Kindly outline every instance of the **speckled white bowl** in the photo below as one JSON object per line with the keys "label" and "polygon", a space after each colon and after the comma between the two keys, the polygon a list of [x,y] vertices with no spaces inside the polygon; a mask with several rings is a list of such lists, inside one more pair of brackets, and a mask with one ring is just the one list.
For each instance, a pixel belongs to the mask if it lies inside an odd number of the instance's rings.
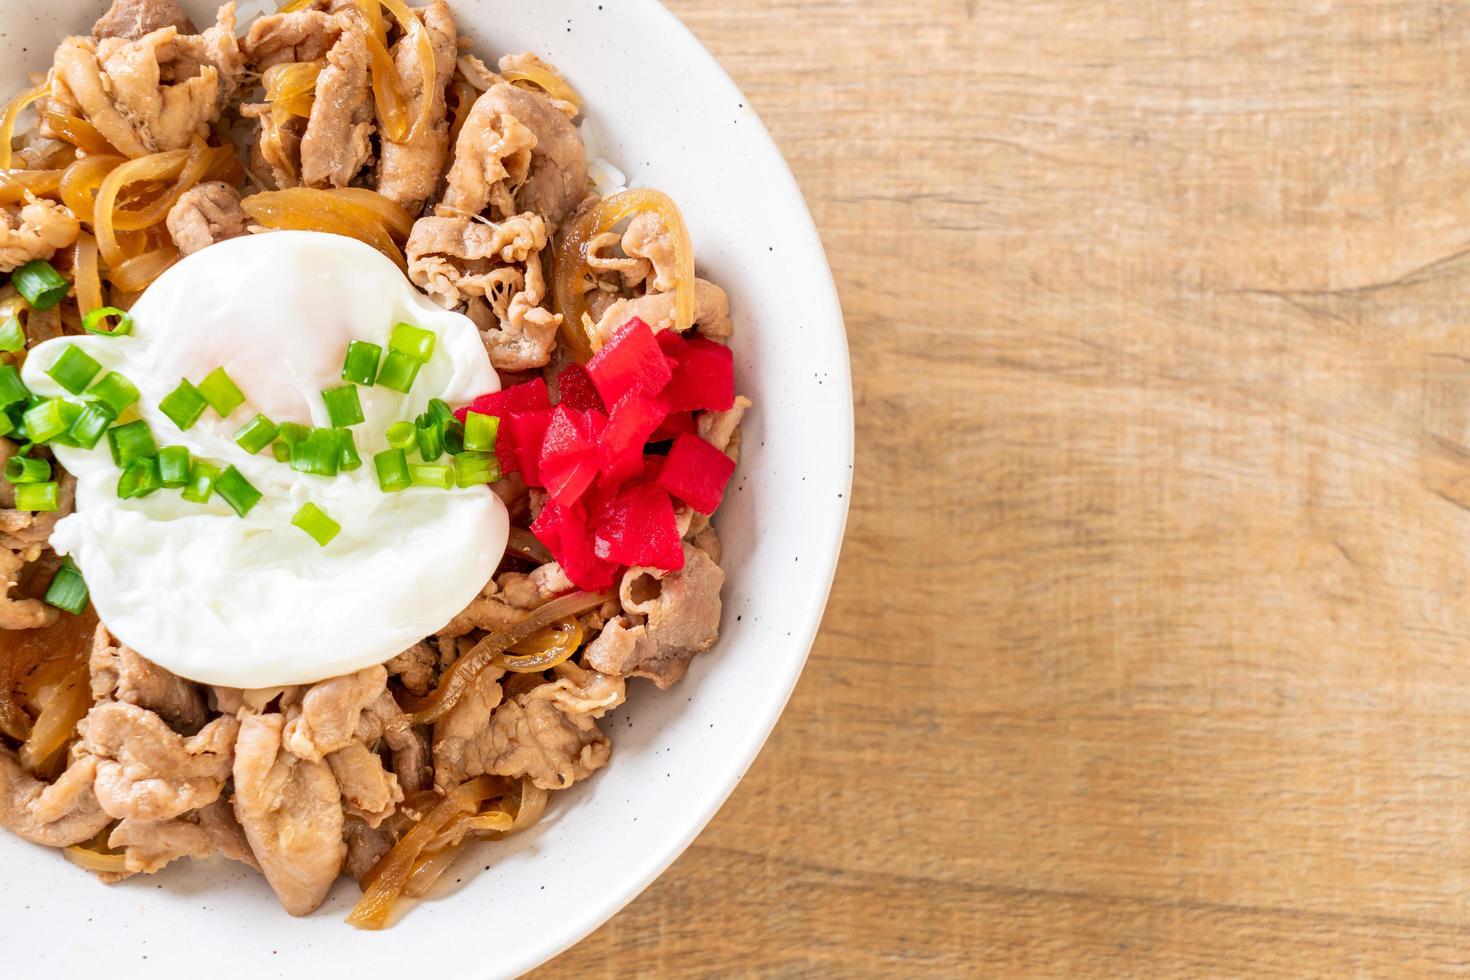
{"label": "speckled white bowl", "polygon": [[[175,867],[107,888],[51,852],[0,832],[0,917],[8,937],[4,974],[15,976],[68,976],[105,966],[111,977],[360,975],[508,976],[522,972],[575,943],[638,894],[693,840],[749,767],[788,699],[822,616],[844,529],[853,455],[850,375],[842,316],[823,250],[796,183],[760,121],[729,77],[683,26],[654,0],[450,0],[482,55],[533,49],[561,67],[586,99],[589,121],[607,156],[638,185],[658,186],[680,202],[692,233],[701,272],[728,289],[735,313],[737,384],[757,405],[746,423],[743,459],[720,519],[728,577],[722,641],[667,693],[634,680],[628,703],[605,722],[616,749],[611,767],[561,797],[538,828],[503,844],[475,847],[446,881],[452,891],[416,908],[387,933],[361,933],[342,923],[358,891],[343,881],[317,914],[300,920],[284,914],[259,876],[226,863]],[[18,90],[26,72],[43,69],[61,33],[86,31],[104,0],[0,0],[1,90]],[[209,3],[187,3],[201,24],[211,20]],[[639,963],[610,966],[635,973]]]}

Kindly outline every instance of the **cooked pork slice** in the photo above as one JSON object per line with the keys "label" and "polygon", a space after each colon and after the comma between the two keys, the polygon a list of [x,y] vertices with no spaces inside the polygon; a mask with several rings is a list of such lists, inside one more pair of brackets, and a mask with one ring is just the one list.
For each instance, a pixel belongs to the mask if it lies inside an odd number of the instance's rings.
{"label": "cooked pork slice", "polygon": [[437,653],[423,640],[386,662],[385,667],[390,675],[396,677],[406,690],[415,695],[424,696],[433,685],[437,674]]}
{"label": "cooked pork slice", "polygon": [[93,791],[97,762],[89,756],[76,757],[55,783],[48,785],[25,772],[12,752],[0,746],[0,826],[31,842],[50,847],[64,847],[94,838],[112,819],[101,807]]}
{"label": "cooked pork slice", "polygon": [[623,251],[629,256],[647,263],[653,269],[653,277],[649,284],[649,293],[667,292],[674,289],[678,276],[676,261],[676,247],[674,238],[657,213],[652,212],[641,212],[631,220],[621,239]]}
{"label": "cooked pork slice", "polygon": [[548,243],[547,228],[539,216],[528,212],[497,223],[461,217],[426,217],[415,222],[407,247],[410,278],[443,306],[451,309],[467,301],[484,300],[477,308],[487,314],[477,320],[474,305],[470,309],[494,366],[501,371],[526,370],[544,366],[549,360],[561,318],[542,307],[547,291],[539,253]]}
{"label": "cooked pork slice", "polygon": [[729,409],[722,412],[706,412],[701,415],[696,426],[699,436],[719,449],[737,463],[739,459],[739,444],[740,424],[745,414],[752,405],[751,401],[743,396],[737,396],[734,405]]}
{"label": "cooked pork slice", "polygon": [[75,243],[81,227],[69,207],[46,200],[37,199],[21,207],[0,209],[0,272],[9,272],[30,261],[37,259],[49,259],[60,249]]}
{"label": "cooked pork slice", "polygon": [[0,629],[34,629],[52,625],[59,619],[60,611],[39,599],[14,597],[11,593],[19,584],[21,573],[27,563],[40,555],[40,548],[17,550],[0,547]]}
{"label": "cooked pork slice", "polygon": [[360,743],[372,748],[381,741],[390,750],[393,770],[404,790],[427,789],[430,783],[429,750],[423,735],[415,729],[390,692],[384,690],[375,700],[363,709],[355,735]]}
{"label": "cooked pork slice", "polygon": [[[428,124],[417,137],[400,143],[383,137],[377,191],[399,203],[412,214],[419,211],[425,201],[434,195],[447,155],[449,126],[445,96],[446,87],[455,70],[457,53],[457,28],[449,6],[442,0],[435,0],[419,12],[432,44],[435,56],[436,77],[434,86],[427,96],[432,99]],[[407,114],[410,120],[418,118],[425,97],[418,68],[417,47],[408,37],[396,42],[393,52],[396,66],[407,90]]]}
{"label": "cooked pork slice", "polygon": [[403,792],[395,775],[384,767],[381,758],[361,742],[355,742],[329,754],[326,759],[340,787],[344,809],[348,815],[360,819],[372,827],[376,827],[395,810],[397,804],[403,800]]}
{"label": "cooked pork slice", "polygon": [[194,34],[196,29],[177,0],[114,0],[113,4],[93,26],[92,33],[97,40],[111,37],[135,40],[160,28],[172,26],[181,34]]}
{"label": "cooked pork slice", "polygon": [[356,738],[363,711],[386,691],[387,671],[383,666],[373,666],[357,672],[317,683],[307,690],[298,709],[290,709],[284,731],[284,744],[289,751],[302,759],[318,761],[328,754],[351,744]]}
{"label": "cooked pork slice", "polygon": [[52,75],[51,96],[64,106],[74,101],[78,109],[109,142],[128,157],[187,147],[196,135],[205,135],[208,123],[218,115],[220,85],[219,70],[212,65],[196,66],[198,74],[171,82],[164,80],[165,66],[172,75],[180,49],[178,29],[169,25],[134,40],[111,37],[98,41],[82,37],[65,38],[56,52]]}
{"label": "cooked pork slice", "polygon": [[649,678],[663,690],[682,678],[695,654],[711,648],[717,640],[721,609],[720,593],[725,574],[706,551],[684,544],[685,567],[673,573],[651,568],[631,568],[624,574],[620,591],[623,608],[629,615],[612,620],[588,646],[586,656],[587,664],[601,672],[622,677],[632,676]]}
{"label": "cooked pork slice", "polygon": [[[632,318],[637,317],[644,320],[655,331],[675,329],[675,292],[650,293],[634,299],[618,299],[605,309],[598,318],[596,333],[605,341]],[[728,298],[723,289],[703,279],[696,279],[694,285],[694,325],[701,335],[718,340],[726,339],[734,332],[730,317]]]}
{"label": "cooked pork slice", "polygon": [[558,563],[552,562],[539,566],[530,573],[507,572],[497,578],[501,600],[508,604],[524,610],[530,610],[563,593],[573,590],[575,586]]}
{"label": "cooked pork slice", "polygon": [[342,871],[353,878],[359,880],[370,871],[393,846],[394,838],[386,829],[370,827],[362,821],[349,817],[344,824],[344,840],[347,851]]}
{"label": "cooked pork slice", "polygon": [[433,750],[435,783],[442,789],[451,788],[474,776],[488,771],[493,761],[487,754],[494,751],[489,738],[489,724],[492,714],[502,701],[502,690],[499,681],[505,671],[491,667],[479,672],[472,685],[445,717],[434,725]]}
{"label": "cooked pork slice", "polygon": [[439,749],[436,743],[436,784],[445,789],[457,779],[470,778],[483,772],[510,777],[526,776],[543,789],[564,789],[609,763],[611,743],[594,722],[625,699],[623,679],[583,669],[570,662],[555,667],[556,681],[539,684],[508,699],[492,712],[489,725],[457,747],[462,753],[462,763],[446,754],[444,771],[440,773]]}
{"label": "cooked pork slice", "polygon": [[85,750],[98,758],[95,791],[103,809],[113,817],[165,821],[218,800],[231,769],[233,747],[239,723],[229,716],[214,719],[188,739],[173,731],[157,714],[129,703],[108,701],[96,704],[77,727]]}
{"label": "cooked pork slice", "polygon": [[588,194],[588,174],[585,148],[577,129],[553,99],[538,91],[501,83],[491,87],[476,103],[489,100],[492,110],[515,119],[534,133],[535,142],[528,174],[515,193],[516,209],[540,214],[554,231]]}
{"label": "cooked pork slice", "polygon": [[487,91],[475,101],[457,138],[452,165],[446,177],[446,190],[436,213],[451,217],[466,217],[479,214],[494,204],[494,217],[507,218],[519,212],[515,204],[515,191],[528,179],[537,136],[525,124],[504,110],[503,100],[493,100]]}
{"label": "cooked pork slice", "polygon": [[123,850],[128,873],[153,874],[180,857],[203,859],[216,854],[258,868],[243,831],[228,803],[222,799],[170,820],[153,821],[130,818],[122,820],[108,837],[109,848]]}
{"label": "cooked pork slice", "polygon": [[203,726],[207,717],[203,696],[197,687],[150,662],[131,648],[115,639],[104,625],[98,623],[90,657],[91,689],[94,700],[113,699],[129,703],[156,713],[182,734],[193,734]]}
{"label": "cooked pork slice", "polygon": [[217,71],[219,79],[215,110],[216,117],[229,104],[246,78],[245,58],[236,35],[236,3],[231,0],[218,8],[216,23],[200,34],[181,31],[177,39],[178,49],[172,67],[172,77],[164,80],[175,82],[196,77],[202,73],[205,66],[211,66]]}
{"label": "cooked pork slice", "polygon": [[223,182],[215,181],[201,184],[185,192],[168,212],[166,223],[170,236],[182,254],[189,255],[217,242],[244,235],[248,232],[249,219],[241,206],[239,196],[233,187]]}
{"label": "cooked pork slice", "polygon": [[234,809],[260,867],[284,908],[292,915],[307,915],[321,904],[341,869],[347,849],[343,839],[344,820],[338,784],[326,762],[304,760],[285,750],[282,741],[285,719],[280,714],[246,715],[241,719],[234,768]]}
{"label": "cooked pork slice", "polygon": [[503,628],[525,617],[524,611],[506,602],[500,597],[498,584],[492,579],[475,599],[460,613],[455,616],[438,634],[440,641],[460,637],[476,629],[492,631]]}
{"label": "cooked pork slice", "polygon": [[344,14],[338,16],[344,28],[327,56],[327,64],[318,78],[311,112],[300,146],[302,184],[312,187],[346,187],[365,163],[371,152],[369,138],[373,131],[373,113],[366,28],[359,19]]}
{"label": "cooked pork slice", "polygon": [[335,43],[342,28],[343,21],[333,14],[313,9],[286,13],[269,14],[253,21],[240,45],[250,69],[259,73],[276,64],[291,62],[309,62],[324,58]]}
{"label": "cooked pork slice", "polygon": [[242,104],[239,111],[242,117],[258,120],[259,132],[257,138],[250,146],[251,167],[258,173],[268,172],[276,188],[283,189],[298,186],[300,145],[305,122],[296,116],[279,122],[272,111],[269,103]]}

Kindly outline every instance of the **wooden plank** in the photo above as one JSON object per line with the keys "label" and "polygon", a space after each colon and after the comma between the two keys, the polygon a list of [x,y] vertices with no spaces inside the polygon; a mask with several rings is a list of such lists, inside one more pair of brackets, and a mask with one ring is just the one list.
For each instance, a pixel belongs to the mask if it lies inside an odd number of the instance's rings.
{"label": "wooden plank", "polygon": [[672,0],[671,6],[731,69],[787,154],[818,219],[845,302],[856,381],[859,453],[850,535],[826,624],[807,673],[770,745],[720,816],[673,869],[607,926],[542,972],[546,975],[937,975],[1131,976],[1452,974],[1468,968],[1470,879],[1470,329],[1470,18],[1462,7],[1429,1],[1143,0],[1133,3],[852,0]]}

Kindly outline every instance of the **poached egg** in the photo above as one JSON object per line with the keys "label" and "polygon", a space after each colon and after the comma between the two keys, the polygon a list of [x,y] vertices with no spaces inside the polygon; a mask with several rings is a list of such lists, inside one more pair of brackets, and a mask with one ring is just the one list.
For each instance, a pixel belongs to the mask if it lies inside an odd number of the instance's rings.
{"label": "poached egg", "polygon": [[[136,415],[148,423],[158,446],[184,445],[193,458],[236,467],[264,496],[242,519],[216,493],[204,505],[183,501],[178,490],[162,489],[140,499],[118,498],[118,469],[104,437],[93,450],[53,445],[57,460],[77,478],[76,511],[56,524],[51,546],[78,563],[101,621],[122,641],[171,672],[198,682],[246,689],[313,682],[384,662],[444,625],[479,594],[503,556],[508,534],[507,510],[487,485],[446,490],[418,487],[388,494],[379,489],[372,456],[388,447],[385,431],[394,421],[413,420],[437,397],[457,406],[500,385],[472,321],[428,302],[387,257],[355,239],[313,232],[278,231],[226,240],[186,257],[162,274],[134,305],[132,335],[61,337],[34,347],[24,363],[23,380],[38,395],[70,397],[45,371],[73,344],[136,385],[141,399],[120,421]],[[236,444],[234,435],[259,412],[278,424],[330,425],[321,391],[339,385],[348,343],[362,339],[387,349],[390,331],[400,321],[434,332],[437,342],[407,395],[379,386],[357,388],[366,421],[351,428],[364,465],[331,478],[299,473],[267,451],[253,456]],[[222,366],[247,399],[223,420],[211,409],[185,432],[159,410],[159,402],[185,379],[195,383]],[[290,522],[306,502],[314,503],[342,526],[325,548]]]}

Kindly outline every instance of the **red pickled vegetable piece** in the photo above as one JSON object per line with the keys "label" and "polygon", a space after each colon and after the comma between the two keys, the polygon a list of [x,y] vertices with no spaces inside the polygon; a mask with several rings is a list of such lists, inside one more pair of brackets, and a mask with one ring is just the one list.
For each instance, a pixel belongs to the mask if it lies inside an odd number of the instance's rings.
{"label": "red pickled vegetable piece", "polygon": [[688,345],[683,335],[673,330],[664,330],[657,333],[655,338],[662,351],[667,355],[676,357]]}
{"label": "red pickled vegetable piece", "polygon": [[667,414],[667,407],[661,399],[648,397],[634,390],[615,405],[600,439],[598,449],[599,485],[606,487],[615,486],[639,474],[643,467],[643,450],[651,435],[663,422]]}
{"label": "red pickled vegetable piece", "polygon": [[692,433],[696,431],[696,425],[692,412],[683,411],[681,412],[671,412],[649,438],[649,442],[661,442],[673,439],[683,433]]}
{"label": "red pickled vegetable piece", "polygon": [[594,540],[596,556],[604,560],[630,566],[649,566],[674,572],[684,567],[684,556],[671,499],[661,487],[646,483],[627,486],[614,498],[598,508]]}
{"label": "red pickled vegetable piece", "polygon": [[573,363],[564,368],[558,376],[559,403],[580,411],[594,410],[606,412],[606,407],[583,366]]}
{"label": "red pickled vegetable piece", "polygon": [[[567,507],[580,498],[598,475],[598,442],[607,422],[607,416],[595,411],[576,411],[560,404],[553,409],[542,445],[538,476],[552,498]],[[517,452],[524,465],[524,456],[518,447]]]}
{"label": "red pickled vegetable piece", "polygon": [[526,411],[514,411],[502,416],[496,444],[496,452],[503,473],[520,472],[529,486],[541,486],[539,463],[541,447],[551,416],[550,408]]}
{"label": "red pickled vegetable piece", "polygon": [[736,465],[728,456],[706,441],[693,434],[682,434],[675,439],[657,477],[656,484],[700,513],[712,514],[719,506]]}
{"label": "red pickled vegetable piece", "polygon": [[648,324],[636,317],[627,322],[584,366],[605,405],[616,405],[628,392],[636,390],[648,395],[657,395],[671,379],[671,369]]}
{"label": "red pickled vegetable piece", "polygon": [[735,396],[733,362],[733,355],[728,347],[703,338],[685,342],[683,348],[675,354],[677,362],[670,381],[662,393],[671,411],[698,410],[725,411],[733,407]]}
{"label": "red pickled vegetable piece", "polygon": [[618,572],[616,566],[595,556],[592,534],[581,506],[565,507],[553,500],[548,500],[537,519],[531,526],[531,530],[556,559],[570,580],[580,588],[590,591],[600,591],[611,586]]}
{"label": "red pickled vegetable piece", "polygon": [[537,379],[496,392],[484,394],[474,399],[471,403],[456,410],[454,415],[463,422],[468,411],[503,417],[508,412],[547,409],[551,407],[548,390],[544,379]]}

